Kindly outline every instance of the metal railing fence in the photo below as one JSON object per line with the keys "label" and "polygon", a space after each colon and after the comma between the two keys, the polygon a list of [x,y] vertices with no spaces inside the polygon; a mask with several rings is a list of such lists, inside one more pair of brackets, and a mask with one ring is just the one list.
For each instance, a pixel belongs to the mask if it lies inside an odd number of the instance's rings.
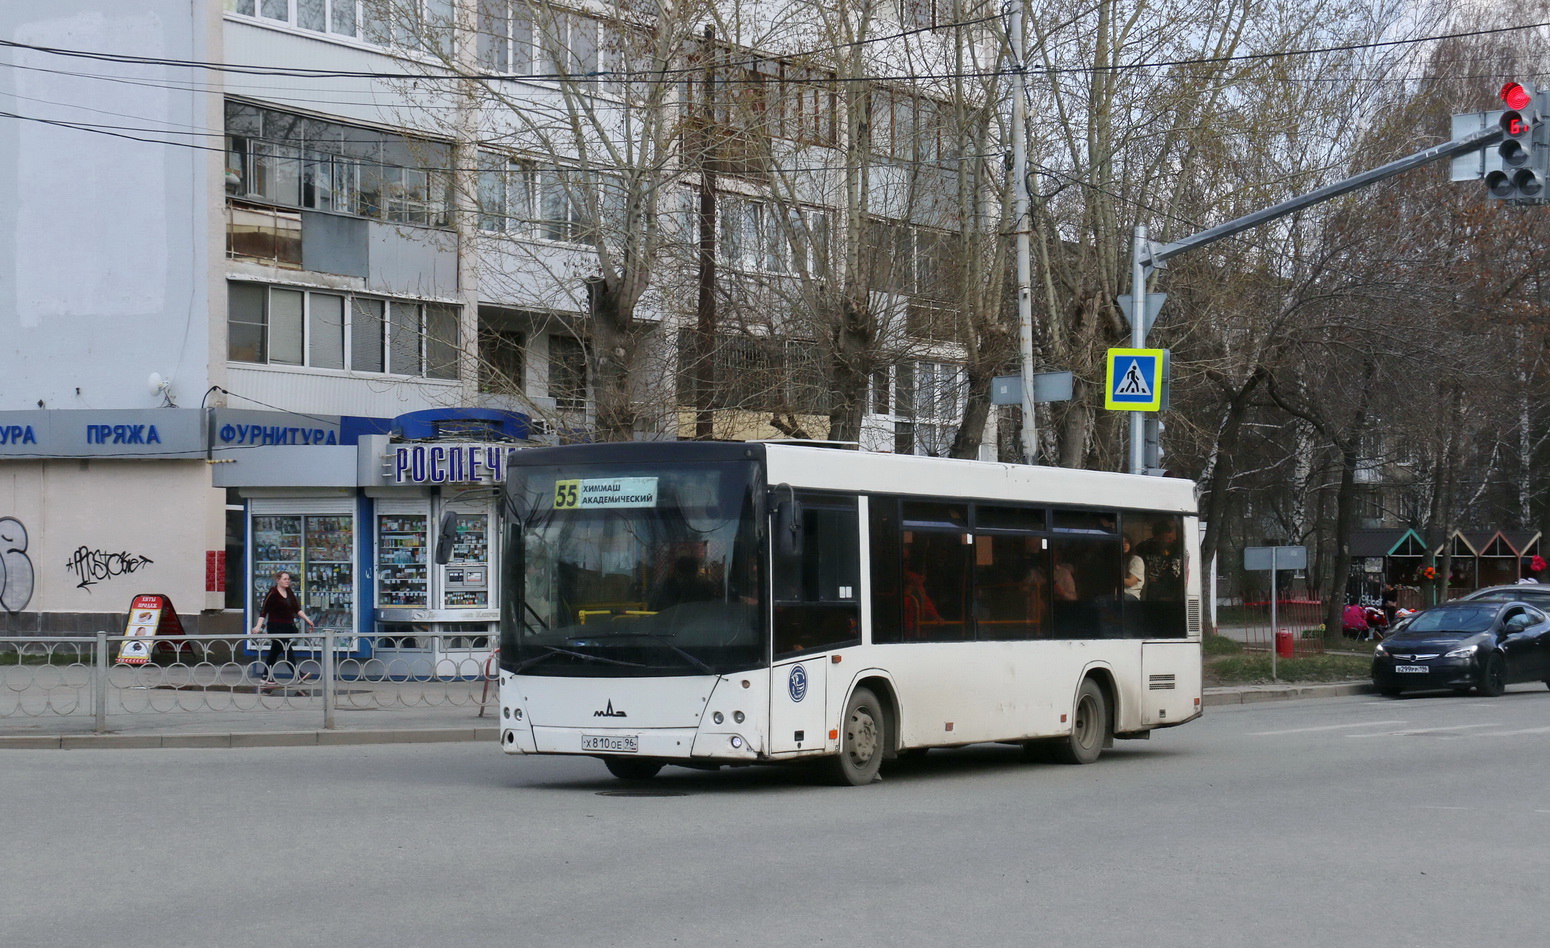
{"label": "metal railing fence", "polygon": [[1223,609],[1221,632],[1235,638],[1250,650],[1269,650],[1276,646],[1276,632],[1290,632],[1293,638],[1293,654],[1298,657],[1323,654],[1324,605],[1322,601],[1310,599],[1279,599],[1276,603],[1274,624],[1271,618],[1270,601],[1246,602],[1232,609],[1230,615]]}
{"label": "metal railing fence", "polygon": [[[107,732],[109,717],[136,714],[313,710],[323,728],[334,729],[337,710],[454,709],[482,710],[491,697],[493,639],[461,633],[418,633],[411,638],[382,638],[369,658],[347,653],[359,639],[323,630],[291,635],[193,635],[153,640],[149,653],[141,661],[124,661],[124,643],[147,641],[100,631],[90,636],[0,636],[0,729],[6,719],[92,716],[96,732]],[[272,639],[290,640],[291,654],[281,656],[272,668],[265,664],[265,651]]]}

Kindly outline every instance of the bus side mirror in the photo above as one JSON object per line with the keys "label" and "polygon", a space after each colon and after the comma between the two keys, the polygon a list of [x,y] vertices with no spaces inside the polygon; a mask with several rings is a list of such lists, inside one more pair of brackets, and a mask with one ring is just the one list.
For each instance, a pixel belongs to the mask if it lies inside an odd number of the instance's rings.
{"label": "bus side mirror", "polygon": [[435,552],[434,560],[437,565],[445,565],[450,562],[457,539],[457,518],[454,512],[446,512],[441,520]]}
{"label": "bus side mirror", "polygon": [[774,539],[775,551],[778,556],[789,558],[799,555],[802,547],[802,529],[803,515],[800,502],[793,495],[777,504],[775,519],[775,535]]}

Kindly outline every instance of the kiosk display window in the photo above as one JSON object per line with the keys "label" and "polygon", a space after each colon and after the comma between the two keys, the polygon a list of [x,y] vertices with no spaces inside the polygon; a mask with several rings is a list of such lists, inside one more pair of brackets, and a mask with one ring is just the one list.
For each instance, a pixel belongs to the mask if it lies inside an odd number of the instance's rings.
{"label": "kiosk display window", "polygon": [[443,572],[443,596],[446,608],[489,608],[489,519],[487,514],[455,514],[456,538],[450,559]]}
{"label": "kiosk display window", "polygon": [[377,557],[377,605],[388,607],[425,607],[429,605],[428,546],[427,538],[428,516],[421,514],[380,514],[377,519],[378,530]]}
{"label": "kiosk display window", "polygon": [[331,628],[338,632],[351,632],[354,628],[353,518],[349,516],[309,516],[305,517],[304,581],[301,593],[307,609],[318,629]]}
{"label": "kiosk display window", "polygon": [[261,605],[274,583],[275,574],[281,571],[290,572],[295,579],[300,580],[302,553],[302,518],[298,516],[254,516],[252,520],[253,550],[253,601],[256,609]]}
{"label": "kiosk display window", "polygon": [[[275,573],[283,570],[292,574],[305,611],[319,630],[327,628],[345,635],[355,630],[354,588],[354,518],[349,515],[256,515],[252,517],[253,555],[251,581],[253,609],[258,610],[273,585]],[[354,648],[348,641],[341,641],[341,647]]]}

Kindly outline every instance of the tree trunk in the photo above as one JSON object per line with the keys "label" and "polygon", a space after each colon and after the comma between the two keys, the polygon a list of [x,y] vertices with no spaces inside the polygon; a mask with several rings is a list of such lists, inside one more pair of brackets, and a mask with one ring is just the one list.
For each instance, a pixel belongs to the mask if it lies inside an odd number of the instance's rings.
{"label": "tree trunk", "polygon": [[1237,390],[1224,386],[1229,398],[1219,423],[1210,463],[1202,478],[1205,486],[1200,505],[1201,515],[1206,527],[1201,546],[1201,568],[1209,568],[1217,556],[1228,510],[1230,485],[1235,471],[1234,453],[1237,446],[1242,423],[1253,395],[1267,375],[1264,365],[1259,365]]}

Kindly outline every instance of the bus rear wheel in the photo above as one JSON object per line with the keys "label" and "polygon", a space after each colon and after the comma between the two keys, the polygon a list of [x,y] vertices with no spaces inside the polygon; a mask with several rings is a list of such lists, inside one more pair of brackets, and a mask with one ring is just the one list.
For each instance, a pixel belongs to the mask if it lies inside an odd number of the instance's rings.
{"label": "bus rear wheel", "polygon": [[847,704],[841,724],[839,753],[833,760],[833,776],[840,785],[860,786],[871,783],[876,779],[885,753],[887,726],[883,711],[875,695],[868,688],[860,687],[853,692]]}
{"label": "bus rear wheel", "polygon": [[1103,690],[1089,677],[1083,681],[1076,698],[1070,735],[1051,744],[1050,748],[1056,761],[1071,764],[1088,764],[1097,760],[1101,753],[1107,734],[1109,723],[1109,710]]}
{"label": "bus rear wheel", "polygon": [[608,770],[614,777],[624,780],[645,780],[656,776],[664,766],[661,762],[625,757],[604,757],[603,761]]}

